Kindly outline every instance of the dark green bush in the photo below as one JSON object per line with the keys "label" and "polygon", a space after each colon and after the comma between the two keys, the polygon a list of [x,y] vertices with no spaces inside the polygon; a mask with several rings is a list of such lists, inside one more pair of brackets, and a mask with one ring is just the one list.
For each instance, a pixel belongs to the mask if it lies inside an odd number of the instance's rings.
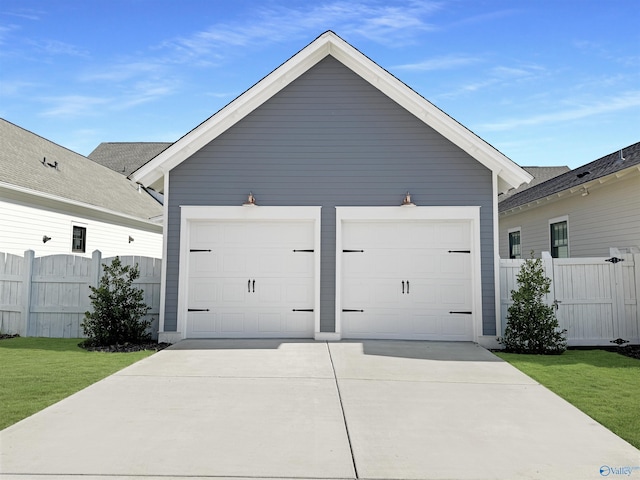
{"label": "dark green bush", "polygon": [[133,286],[133,281],[140,276],[138,266],[123,266],[119,257],[115,257],[110,265],[103,264],[104,274],[100,280],[98,287],[89,287],[93,293],[89,295],[93,308],[93,312],[85,311],[85,318],[81,325],[88,338],[84,344],[88,346],[103,346],[127,343],[146,343],[152,338],[149,329],[152,321],[143,319],[150,308],[143,302],[143,290]]}
{"label": "dark green bush", "polygon": [[551,280],[545,276],[541,260],[530,258],[525,261],[517,276],[518,290],[512,290],[511,294],[514,303],[508,308],[507,321],[504,336],[497,341],[505,346],[505,351],[515,353],[544,354],[562,354],[566,349],[565,329],[561,331],[553,307],[545,304],[543,298],[550,290]]}

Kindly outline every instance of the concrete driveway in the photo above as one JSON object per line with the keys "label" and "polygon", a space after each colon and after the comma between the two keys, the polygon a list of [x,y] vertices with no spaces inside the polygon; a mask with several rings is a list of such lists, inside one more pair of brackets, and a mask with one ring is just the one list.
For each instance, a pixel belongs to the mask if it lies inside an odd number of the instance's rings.
{"label": "concrete driveway", "polygon": [[0,433],[0,474],[8,480],[34,478],[49,480],[81,475],[83,479],[151,478],[316,479],[570,479],[622,478],[613,468],[630,467],[630,478],[640,478],[640,452],[552,393],[479,346],[469,343],[374,341],[328,343],[308,341],[264,340],[189,340],[177,344],[107,378]]}

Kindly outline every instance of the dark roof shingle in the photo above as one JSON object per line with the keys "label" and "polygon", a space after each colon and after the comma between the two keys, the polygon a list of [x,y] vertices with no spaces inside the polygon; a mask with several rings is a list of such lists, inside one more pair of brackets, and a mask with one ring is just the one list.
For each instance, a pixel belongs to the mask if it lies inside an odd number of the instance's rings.
{"label": "dark roof shingle", "polygon": [[167,142],[103,142],[94,149],[88,156],[89,159],[125,176],[129,175],[170,146],[173,143]]}
{"label": "dark roof shingle", "polygon": [[640,164],[640,142],[634,144],[600,158],[594,161],[548,180],[518,193],[512,195],[499,203],[499,211],[503,212],[549,196],[581,185],[591,181]]}

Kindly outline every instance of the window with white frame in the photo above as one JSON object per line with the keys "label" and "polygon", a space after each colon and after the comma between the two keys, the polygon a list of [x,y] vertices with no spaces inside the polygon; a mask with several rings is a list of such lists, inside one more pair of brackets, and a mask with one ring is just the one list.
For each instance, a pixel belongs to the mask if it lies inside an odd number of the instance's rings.
{"label": "window with white frame", "polygon": [[520,229],[513,229],[508,232],[509,240],[509,259],[521,259],[521,233]]}
{"label": "window with white frame", "polygon": [[78,226],[73,224],[72,241],[72,252],[77,253],[85,253],[86,249],[86,227]]}
{"label": "window with white frame", "polygon": [[569,258],[568,222],[566,218],[550,220],[550,242],[551,256],[554,258]]}

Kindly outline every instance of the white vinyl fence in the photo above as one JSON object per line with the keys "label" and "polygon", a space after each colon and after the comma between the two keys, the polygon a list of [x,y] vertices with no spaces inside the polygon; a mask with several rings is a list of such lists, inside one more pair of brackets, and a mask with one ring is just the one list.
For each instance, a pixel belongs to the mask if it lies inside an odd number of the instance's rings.
{"label": "white vinyl fence", "polygon": [[[84,313],[92,308],[89,297],[91,285],[96,287],[103,273],[102,264],[110,264],[113,258],[102,258],[99,251],[93,252],[92,258],[70,255],[55,255],[35,258],[33,250],[26,250],[24,257],[8,254],[0,253],[0,332],[25,336],[60,338],[80,338],[84,336],[81,324],[84,318]],[[150,308],[146,318],[152,319],[152,335],[157,338],[160,293],[161,259],[135,256],[121,256],[120,260],[125,265],[139,264],[140,277],[133,283],[144,291],[144,300]]]}
{"label": "white vinyl fence", "polygon": [[[638,306],[640,295],[640,254],[627,254],[618,256],[624,261],[613,262],[606,258],[577,258],[559,259],[543,258],[545,275],[552,280],[551,291],[545,299],[546,303],[557,307],[556,314],[561,328],[566,329],[569,346],[614,346],[613,340],[621,339],[640,345],[640,312]],[[502,332],[505,328],[508,308],[511,303],[511,291],[518,288],[516,276],[524,260],[508,260],[500,259],[501,310]]]}

